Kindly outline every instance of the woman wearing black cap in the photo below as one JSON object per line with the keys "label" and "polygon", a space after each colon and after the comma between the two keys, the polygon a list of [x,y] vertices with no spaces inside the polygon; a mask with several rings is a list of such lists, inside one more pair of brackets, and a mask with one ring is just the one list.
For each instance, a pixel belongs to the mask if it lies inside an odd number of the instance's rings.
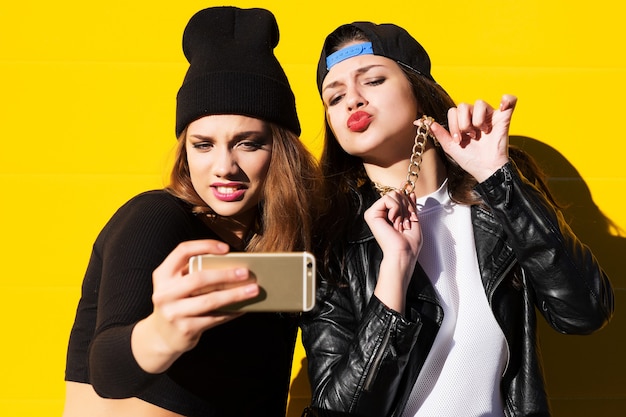
{"label": "woman wearing black cap", "polygon": [[565,223],[530,158],[508,146],[508,130],[517,98],[505,94],[497,109],[482,101],[457,106],[431,76],[429,58],[422,46],[403,29],[394,25],[359,22],[338,27],[325,41],[318,68],[318,86],[326,112],[326,141],[321,163],[332,211],[317,223],[327,236],[320,252],[321,282],[317,306],[301,325],[313,392],[311,415],[392,416],[547,416],[550,412],[537,350],[535,327],[537,308],[553,328],[562,333],[587,334],[604,327],[613,314],[613,293],[608,279],[587,247],[580,242]]}
{"label": "woman wearing black cap", "polygon": [[176,133],[179,143],[169,188],[137,195],[117,211],[97,238],[83,283],[83,289],[69,343],[66,372],[67,390],[65,416],[238,416],[257,415],[284,416],[285,412],[297,323],[289,314],[270,313],[230,314],[219,311],[221,307],[257,296],[259,288],[246,269],[206,270],[190,274],[187,267],[190,256],[207,253],[222,254],[232,251],[300,251],[309,249],[318,175],[315,160],[299,140],[300,128],[293,94],[286,76],[273,52],[280,36],[274,16],[266,10],[219,7],[202,10],[190,19],[183,36],[183,48],[190,65],[177,98]]}

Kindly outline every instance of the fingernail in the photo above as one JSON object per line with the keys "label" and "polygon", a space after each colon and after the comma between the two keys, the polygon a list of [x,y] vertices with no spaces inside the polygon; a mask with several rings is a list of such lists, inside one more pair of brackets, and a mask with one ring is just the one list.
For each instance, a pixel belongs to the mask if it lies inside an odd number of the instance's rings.
{"label": "fingernail", "polygon": [[245,294],[251,295],[255,295],[259,292],[259,288],[257,284],[251,284],[246,286],[245,285],[244,290]]}
{"label": "fingernail", "polygon": [[248,270],[245,268],[236,268],[235,270],[235,274],[236,276],[241,278],[249,276],[248,275]]}

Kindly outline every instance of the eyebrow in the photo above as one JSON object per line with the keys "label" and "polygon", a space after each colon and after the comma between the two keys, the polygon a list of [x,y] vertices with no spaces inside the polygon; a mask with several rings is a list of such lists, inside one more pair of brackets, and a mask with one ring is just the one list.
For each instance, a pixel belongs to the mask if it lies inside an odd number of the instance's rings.
{"label": "eyebrow", "polygon": [[[269,133],[262,129],[263,130],[254,130],[239,132],[234,135],[229,141],[235,141],[244,140],[250,138],[266,138]],[[205,135],[200,133],[196,134],[189,134],[188,136],[195,139],[202,140],[206,140],[210,141],[214,140],[213,136],[209,135]]]}
{"label": "eyebrow", "polygon": [[[379,64],[371,64],[373,65],[369,65],[362,67],[361,67],[354,71],[354,74],[358,76],[368,72],[370,70],[375,67],[380,67],[385,65]],[[322,89],[322,93],[328,89],[331,88],[337,87],[337,86],[342,84],[342,82],[340,81],[334,81],[327,85]]]}

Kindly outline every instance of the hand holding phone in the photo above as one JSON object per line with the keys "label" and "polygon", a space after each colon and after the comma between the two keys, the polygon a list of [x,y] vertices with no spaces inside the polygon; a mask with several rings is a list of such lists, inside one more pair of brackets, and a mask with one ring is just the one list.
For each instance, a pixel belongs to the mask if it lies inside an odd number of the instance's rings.
{"label": "hand holding phone", "polygon": [[277,312],[302,312],[311,310],[315,304],[315,258],[310,252],[252,252],[248,253],[232,252],[224,255],[199,255],[191,257],[189,261],[189,273],[204,269],[246,268],[255,276],[260,289],[259,295],[251,299],[224,307],[222,311]]}

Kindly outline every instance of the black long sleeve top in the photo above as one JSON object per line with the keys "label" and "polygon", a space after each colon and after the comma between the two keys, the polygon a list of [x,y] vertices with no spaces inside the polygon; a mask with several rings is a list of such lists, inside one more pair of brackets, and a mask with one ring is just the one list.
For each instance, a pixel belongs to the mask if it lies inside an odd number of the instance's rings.
{"label": "black long sleeve top", "polygon": [[137,397],[156,405],[187,416],[237,416],[258,414],[281,417],[285,412],[297,326],[293,317],[272,313],[250,313],[205,332],[196,347],[183,355],[163,374],[150,374],[140,369],[131,350],[130,337],[134,325],[152,312],[152,272],[178,244],[184,241],[218,237],[204,223],[191,212],[191,207],[162,189],[139,194],[121,207],[104,227],[96,240],[84,279],[74,325],[71,332],[67,355],[66,380],[92,384],[100,396],[112,398]]}

